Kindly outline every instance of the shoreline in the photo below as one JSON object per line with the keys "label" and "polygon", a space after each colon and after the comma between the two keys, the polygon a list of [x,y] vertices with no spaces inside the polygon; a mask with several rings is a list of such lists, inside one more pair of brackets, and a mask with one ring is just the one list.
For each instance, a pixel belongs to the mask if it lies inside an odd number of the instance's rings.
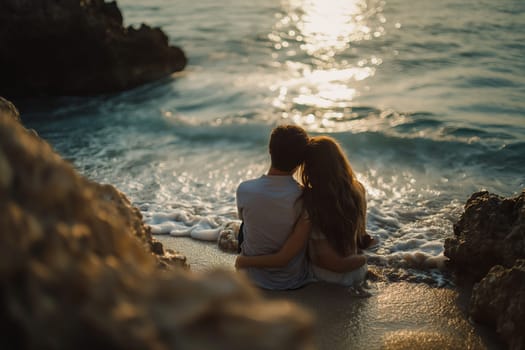
{"label": "shoreline", "polygon": [[[313,283],[297,290],[283,291],[272,291],[260,290],[266,299],[291,301],[310,311],[314,318],[315,341],[318,349],[423,349],[482,349],[493,350],[505,348],[493,330],[469,321],[468,314],[469,291],[465,287],[437,287],[423,283],[400,281],[402,282],[371,282],[373,296],[369,298],[359,298],[351,296],[344,287],[322,282]],[[216,243],[197,241],[187,237],[154,236],[167,248],[175,249],[186,256],[192,270],[197,274],[218,268],[234,271],[235,254],[226,253],[219,250]]]}

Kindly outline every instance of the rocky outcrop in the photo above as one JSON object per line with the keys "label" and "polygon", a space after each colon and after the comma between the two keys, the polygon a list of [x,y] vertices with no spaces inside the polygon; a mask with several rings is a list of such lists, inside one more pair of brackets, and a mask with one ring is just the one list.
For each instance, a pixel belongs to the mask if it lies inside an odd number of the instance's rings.
{"label": "rocky outcrop", "polygon": [[[164,251],[161,244],[155,240],[152,236],[150,227],[144,224],[142,215],[138,209],[132,205],[127,197],[111,185],[91,182],[77,174],[70,164],[64,161],[52,151],[51,147],[37,136],[36,132],[26,129],[20,124],[14,123],[18,132],[11,133],[8,126],[1,131],[0,172],[0,195],[9,188],[8,195],[4,199],[9,200],[18,199],[17,205],[25,208],[30,207],[36,199],[39,209],[38,216],[60,222],[80,222],[86,226],[100,225],[86,222],[89,218],[84,216],[86,203],[97,203],[101,210],[111,217],[120,219],[118,224],[124,232],[138,239],[144,250],[154,253],[158,260],[158,264],[162,266],[173,266],[188,267],[185,257],[173,251]],[[15,106],[9,101],[0,96],[0,115],[4,118],[9,118],[16,121],[20,120],[19,113]]]}
{"label": "rocky outcrop", "polygon": [[31,0],[2,0],[0,4],[0,74],[0,95],[9,96],[70,95],[86,95],[113,92],[131,88],[166,76],[185,67],[187,60],[182,50],[168,44],[168,38],[161,30],[143,24],[140,28],[124,27],[122,15],[115,1],[106,4],[105,0]]}
{"label": "rocky outcrop", "polygon": [[525,335],[522,330],[525,324],[525,260],[519,259],[512,268],[506,269],[500,265],[493,267],[485,277],[474,287],[470,303],[470,312],[473,318],[477,321],[495,327],[498,333],[507,341],[509,348],[519,350],[525,348]]}
{"label": "rocky outcrop", "polygon": [[453,269],[464,278],[477,282],[488,273],[492,266],[499,265],[511,267],[518,258],[525,258],[525,189],[519,196],[512,198],[503,198],[497,195],[486,192],[479,192],[472,195],[465,205],[465,210],[459,221],[454,226],[454,236],[445,240],[445,255],[450,258]]}
{"label": "rocky outcrop", "polygon": [[11,102],[0,96],[0,115],[4,115],[8,117],[10,117],[18,121],[20,121],[20,115],[18,110]]}
{"label": "rocky outcrop", "polygon": [[234,273],[217,271],[198,275],[181,268],[161,269],[151,250],[161,254],[163,247],[153,241],[137,210],[131,206],[127,198],[111,186],[95,184],[76,173],[72,166],[58,156],[49,145],[33,133],[25,129],[10,114],[0,111],[0,243],[0,349],[160,349],[242,349],[248,344],[253,349],[294,349],[307,348],[312,344],[310,315],[288,302],[266,302],[247,281]]}
{"label": "rocky outcrop", "polygon": [[445,255],[450,258],[449,265],[463,281],[478,282],[473,286],[469,312],[474,320],[494,327],[511,349],[523,349],[525,345],[525,337],[522,332],[525,319],[525,189],[521,194],[513,198],[505,198],[486,192],[479,192],[472,195],[465,205],[465,211],[454,228],[454,236],[445,240]]}

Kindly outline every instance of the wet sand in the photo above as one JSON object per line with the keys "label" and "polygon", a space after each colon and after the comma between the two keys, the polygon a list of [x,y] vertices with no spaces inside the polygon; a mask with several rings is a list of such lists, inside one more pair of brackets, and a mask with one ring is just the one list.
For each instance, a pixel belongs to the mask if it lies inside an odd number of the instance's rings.
{"label": "wet sand", "polygon": [[[422,283],[413,283],[399,282],[393,283],[377,282],[371,284],[373,296],[368,298],[360,298],[350,295],[344,287],[326,283],[314,283],[298,290],[277,292],[271,291],[262,291],[268,299],[285,299],[293,301],[311,311],[316,320],[315,337],[319,349],[459,349],[505,349],[504,344],[500,343],[494,333],[479,325],[470,323],[466,315],[467,300],[457,289],[432,287]],[[214,243],[198,242],[188,238],[178,238],[166,236],[155,236],[168,248],[172,248],[186,255],[193,271],[204,271],[216,268],[233,270],[235,255],[221,252]]]}
{"label": "wet sand", "polygon": [[288,292],[264,292],[269,298],[282,298],[291,299],[310,310],[316,317],[317,342],[320,349],[500,349],[504,346],[498,343],[493,334],[469,323],[461,306],[459,293],[452,289],[431,287],[424,284],[400,282],[396,283],[376,283],[372,297],[362,299],[350,296],[345,288],[331,284],[323,283],[311,284],[302,289]]}

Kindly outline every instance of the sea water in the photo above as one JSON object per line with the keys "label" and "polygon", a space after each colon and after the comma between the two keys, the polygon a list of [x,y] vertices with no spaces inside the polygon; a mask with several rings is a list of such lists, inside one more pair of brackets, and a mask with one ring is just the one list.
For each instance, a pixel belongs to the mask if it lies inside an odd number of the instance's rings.
{"label": "sea water", "polygon": [[72,97],[34,101],[23,105],[22,112],[26,124],[33,128],[84,175],[96,181],[115,185],[137,205],[155,234],[214,240],[221,226],[236,219],[235,189],[241,181],[263,175],[270,165],[267,144],[271,129],[282,122],[301,125],[312,135],[330,135],[340,142],[367,192],[369,233],[379,238],[380,245],[372,254],[381,261],[397,261],[407,254],[443,255],[443,245],[470,194],[481,189],[507,196],[518,194],[525,185],[525,1],[451,0],[436,1],[378,0],[231,0],[225,1],[119,0],[126,24],[137,26],[143,22],[163,28],[172,44],[182,47],[190,61],[185,71],[139,88],[113,95],[86,98]]}

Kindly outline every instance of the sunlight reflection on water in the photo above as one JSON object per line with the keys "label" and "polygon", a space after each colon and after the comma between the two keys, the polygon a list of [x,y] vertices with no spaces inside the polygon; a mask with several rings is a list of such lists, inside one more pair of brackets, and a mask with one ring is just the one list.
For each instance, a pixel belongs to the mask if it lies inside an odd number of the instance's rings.
{"label": "sunlight reflection on water", "polygon": [[[275,28],[280,29],[292,25],[297,28],[298,41],[302,41],[301,49],[305,51],[312,56],[323,59],[328,60],[336,54],[348,48],[351,42],[372,39],[372,30],[367,21],[368,17],[380,7],[369,9],[367,1],[361,0],[346,1],[330,0],[292,0],[284,2],[283,7],[288,14],[281,17]],[[292,34],[296,31],[289,31],[288,34]]]}
{"label": "sunlight reflection on water", "polygon": [[[276,51],[273,56],[275,60],[283,59],[282,68],[290,72],[281,80],[272,85],[270,89],[278,94],[272,101],[272,105],[281,110],[283,119],[291,118],[295,123],[308,126],[309,130],[326,129],[341,131],[347,130],[348,125],[333,122],[347,117],[339,109],[352,107],[354,99],[360,95],[361,91],[369,89],[365,80],[375,75],[377,66],[383,64],[378,52],[370,57],[361,55],[353,44],[366,40],[373,40],[383,35],[385,31],[382,25],[386,20],[382,13],[383,2],[358,0],[342,2],[341,1],[289,0],[282,3],[283,12],[276,15],[277,21],[268,37]],[[287,51],[284,58],[278,54],[282,51]]]}

